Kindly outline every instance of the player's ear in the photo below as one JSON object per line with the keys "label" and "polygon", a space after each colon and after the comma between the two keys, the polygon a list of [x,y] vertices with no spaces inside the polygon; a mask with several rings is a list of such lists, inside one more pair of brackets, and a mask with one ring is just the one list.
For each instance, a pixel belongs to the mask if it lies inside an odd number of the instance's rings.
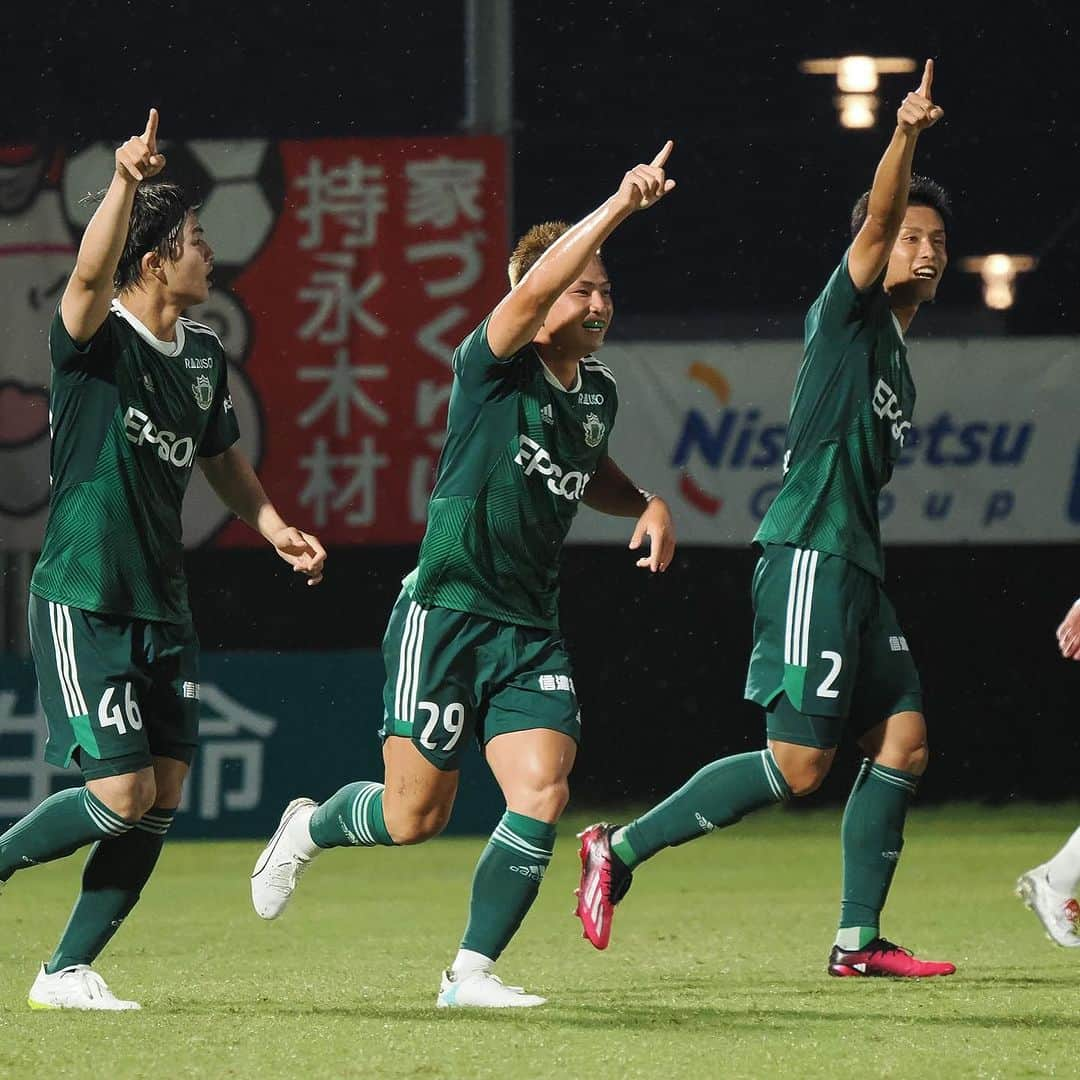
{"label": "player's ear", "polygon": [[157,250],[146,252],[140,259],[141,278],[154,278],[163,283],[165,279],[164,274],[164,261]]}

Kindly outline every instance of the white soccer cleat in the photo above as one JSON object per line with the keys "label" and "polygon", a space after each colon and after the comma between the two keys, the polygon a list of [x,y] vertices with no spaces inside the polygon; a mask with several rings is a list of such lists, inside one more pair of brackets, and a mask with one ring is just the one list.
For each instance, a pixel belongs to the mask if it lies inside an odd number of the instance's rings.
{"label": "white soccer cleat", "polygon": [[46,973],[44,963],[29,992],[28,1003],[30,1008],[36,1010],[63,1009],[111,1011],[139,1010],[141,1006],[137,1002],[118,999],[111,991],[101,976],[95,972],[87,965],[76,965],[64,968],[52,974]]}
{"label": "white soccer cleat", "polygon": [[318,804],[310,798],[298,798],[289,803],[282,814],[278,828],[258,858],[251,876],[251,893],[254,909],[261,918],[271,920],[281,915],[291,898],[298,882],[319,849],[311,841],[308,827],[311,816]]}
{"label": "white soccer cleat", "polygon": [[1080,947],[1080,903],[1074,898],[1056,891],[1049,885],[1047,865],[1043,864],[1022,875],[1017,882],[1016,893],[1039,919],[1051,940],[1062,947]]}
{"label": "white soccer cleat", "polygon": [[524,988],[504,985],[500,979],[489,971],[483,969],[458,975],[451,970],[444,971],[436,1004],[438,1008],[460,1007],[495,1008],[522,1007],[533,1007],[545,1004],[547,999],[537,995],[524,993]]}

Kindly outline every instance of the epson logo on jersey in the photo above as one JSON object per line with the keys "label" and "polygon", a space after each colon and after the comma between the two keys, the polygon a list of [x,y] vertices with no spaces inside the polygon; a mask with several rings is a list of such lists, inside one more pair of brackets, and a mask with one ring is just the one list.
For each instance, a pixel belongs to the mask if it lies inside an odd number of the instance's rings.
{"label": "epson logo on jersey", "polygon": [[185,369],[191,369],[204,370],[213,368],[213,358],[209,357],[201,358],[185,358]]}
{"label": "epson logo on jersey", "polygon": [[604,395],[597,393],[582,393],[578,393],[578,404],[590,406],[599,406],[604,404]]}
{"label": "epson logo on jersey", "polygon": [[127,440],[138,446],[149,444],[157,447],[158,456],[177,467],[182,468],[190,466],[194,458],[195,444],[191,436],[179,437],[172,431],[158,429],[146,414],[133,406],[129,406],[124,417],[124,429]]}
{"label": "epson logo on jersey", "polygon": [[903,447],[905,433],[911,426],[910,421],[903,419],[898,397],[885,381],[879,378],[874,391],[872,407],[876,415],[883,419],[893,421],[891,430],[893,438],[898,440]]}
{"label": "epson logo on jersey", "polygon": [[525,434],[519,435],[520,449],[514,460],[518,464],[523,466],[526,477],[536,473],[547,479],[547,487],[553,493],[571,501],[577,501],[581,499],[587,484],[591,478],[591,474],[575,471],[566,471],[552,460],[548,451]]}

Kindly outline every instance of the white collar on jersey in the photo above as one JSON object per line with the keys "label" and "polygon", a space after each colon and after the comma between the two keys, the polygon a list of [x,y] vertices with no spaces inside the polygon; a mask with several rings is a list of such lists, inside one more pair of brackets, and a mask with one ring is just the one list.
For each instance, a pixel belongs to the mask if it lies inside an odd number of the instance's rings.
{"label": "white collar on jersey", "polygon": [[565,387],[557,377],[552,372],[543,360],[538,350],[536,350],[538,359],[539,359],[546,379],[553,387],[564,393],[578,393],[581,389],[582,384],[581,365],[580,360],[577,369],[577,377],[574,385],[569,388]]}
{"label": "white collar on jersey", "polygon": [[894,311],[890,311],[890,312],[895,328],[902,343],[906,345],[905,335],[901,325]]}
{"label": "white collar on jersey", "polygon": [[176,341],[164,341],[158,338],[135,316],[115,298],[110,309],[131,325],[142,339],[158,352],[167,357],[176,357],[183,351],[185,340],[185,330],[182,322],[178,320],[176,324]]}

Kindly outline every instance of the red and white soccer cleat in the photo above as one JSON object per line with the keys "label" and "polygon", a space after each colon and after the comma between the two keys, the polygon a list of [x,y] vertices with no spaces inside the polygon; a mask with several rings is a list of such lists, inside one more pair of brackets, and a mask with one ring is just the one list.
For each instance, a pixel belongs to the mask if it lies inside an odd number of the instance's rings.
{"label": "red and white soccer cleat", "polygon": [[879,936],[859,950],[843,950],[835,945],[830,955],[828,966],[829,975],[841,977],[845,976],[918,978],[953,974],[957,968],[951,963],[920,960],[907,950]]}
{"label": "red and white soccer cleat", "polygon": [[614,908],[627,892],[632,881],[632,873],[612,854],[610,839],[617,826],[599,822],[587,828],[579,836],[582,841],[580,852],[582,869],[579,887],[574,891],[578,899],[575,913],[583,923],[583,935],[600,951],[609,945]]}
{"label": "red and white soccer cleat", "polygon": [[1029,909],[1033,911],[1042,923],[1050,940],[1063,947],[1080,947],[1080,904],[1075,898],[1051,888],[1047,864],[1043,864],[1023,874],[1017,882],[1016,893]]}

